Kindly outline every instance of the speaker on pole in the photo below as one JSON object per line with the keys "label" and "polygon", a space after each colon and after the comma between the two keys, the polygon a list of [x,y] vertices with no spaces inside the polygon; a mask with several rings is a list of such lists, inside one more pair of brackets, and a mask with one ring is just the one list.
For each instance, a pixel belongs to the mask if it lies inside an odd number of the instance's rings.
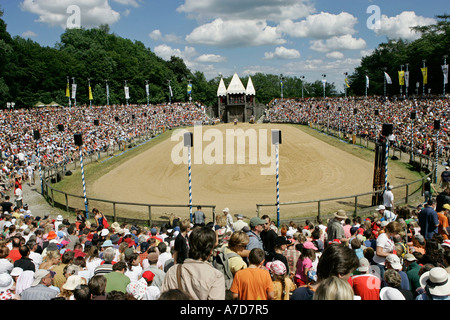
{"label": "speaker on pole", "polygon": [[39,130],[33,130],[33,134],[34,140],[39,140],[41,137]]}
{"label": "speaker on pole", "polygon": [[377,109],[375,109],[375,116],[379,116],[379,110]]}
{"label": "speaker on pole", "polygon": [[278,144],[282,144],[282,135],[281,130],[272,130],[272,144],[274,145]]}
{"label": "speaker on pole", "polygon": [[416,112],[414,111],[412,112],[411,113],[410,118],[411,120],[415,120],[416,118]]}
{"label": "speaker on pole", "polygon": [[100,120],[96,119],[95,118],[94,123],[95,126],[99,126],[99,121]]}
{"label": "speaker on pole", "polygon": [[57,127],[59,132],[63,132],[64,130],[64,125],[62,124],[58,124],[58,126]]}
{"label": "speaker on pole", "polygon": [[382,129],[382,135],[386,137],[392,134],[393,130],[393,124],[383,124]]}
{"label": "speaker on pole", "polygon": [[188,132],[184,133],[184,147],[193,147],[193,133],[191,132]]}
{"label": "speaker on pole", "polygon": [[355,116],[357,113],[357,108],[354,108],[353,113]]}
{"label": "speaker on pole", "polygon": [[440,130],[440,120],[434,120],[434,129],[436,130]]}
{"label": "speaker on pole", "polygon": [[79,147],[83,145],[83,143],[82,134],[75,134],[74,137],[74,141],[76,146],[80,146]]}

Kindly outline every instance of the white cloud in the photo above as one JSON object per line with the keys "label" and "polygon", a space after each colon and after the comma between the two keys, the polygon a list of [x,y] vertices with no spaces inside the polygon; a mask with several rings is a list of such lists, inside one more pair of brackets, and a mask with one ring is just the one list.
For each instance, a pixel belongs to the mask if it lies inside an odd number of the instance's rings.
{"label": "white cloud", "polygon": [[311,15],[302,21],[296,22],[289,20],[282,21],[278,27],[280,31],[293,37],[302,38],[306,38],[325,39],[333,36],[352,35],[356,33],[354,27],[358,20],[358,19],[349,13],[343,12],[337,15],[325,12],[321,12],[320,14]]}
{"label": "white cloud", "polygon": [[320,52],[325,52],[345,50],[361,50],[366,48],[366,42],[361,38],[358,39],[354,38],[350,35],[346,35],[338,37],[336,36],[326,40],[314,40],[310,41],[312,50]]}
{"label": "white cloud", "polygon": [[22,37],[27,38],[31,38],[36,37],[39,35],[34,32],[29,30],[29,31],[24,32],[22,33]]}
{"label": "white cloud", "polygon": [[123,5],[136,7],[136,8],[140,6],[139,2],[141,2],[141,0],[138,1],[134,0],[112,0],[115,2]]}
{"label": "white cloud", "polygon": [[204,55],[200,55],[196,60],[196,61],[204,63],[206,62],[215,63],[224,62],[228,60],[224,57],[220,55],[212,54],[202,54]]}
{"label": "white cloud", "polygon": [[81,26],[86,28],[98,26],[102,24],[107,24],[111,25],[117,22],[120,18],[120,13],[112,9],[107,0],[33,0],[25,0],[20,4],[21,10],[38,15],[40,17],[35,21],[47,24],[51,26],[59,26],[65,29],[68,21],[74,13],[72,12],[67,13],[68,8],[72,6],[77,6],[80,10],[80,16]]}
{"label": "white cloud", "polygon": [[197,53],[195,48],[186,46],[184,49],[185,50],[175,49],[167,45],[159,45],[154,48],[154,53],[160,57],[165,60],[169,60],[173,56],[179,57],[186,60],[190,60],[193,57],[198,56],[198,53]]}
{"label": "white cloud", "polygon": [[300,58],[301,55],[299,51],[295,49],[288,49],[284,47],[277,47],[274,52],[266,52],[264,56],[264,59],[280,59],[284,60],[285,59],[296,59]]}
{"label": "white cloud", "polygon": [[225,21],[219,18],[210,23],[202,25],[193,30],[190,34],[186,36],[186,42],[193,44],[211,45],[223,47],[240,47],[271,45],[278,45],[283,44],[286,42],[277,31],[275,27],[271,27],[264,20],[241,20]]}
{"label": "white cloud", "polygon": [[430,25],[436,23],[436,20],[434,19],[421,16],[417,16],[415,12],[411,11],[405,11],[400,14],[394,17],[389,17],[385,15],[381,15],[380,28],[374,30],[377,36],[385,35],[390,39],[396,39],[415,40],[420,38],[420,34],[415,32],[410,29],[411,27],[420,26]]}
{"label": "white cloud", "polygon": [[327,58],[336,59],[342,59],[344,58],[344,54],[338,51],[332,51],[334,52],[327,53],[326,56]]}
{"label": "white cloud", "polygon": [[205,21],[218,18],[226,20],[240,20],[244,19],[255,20],[264,19],[270,21],[281,21],[287,19],[298,19],[303,18],[315,12],[313,2],[309,0],[228,0],[185,0],[184,4],[176,8],[178,12],[186,13],[189,17]]}
{"label": "white cloud", "polygon": [[157,30],[153,30],[149,35],[150,38],[155,41],[161,41],[166,42],[177,43],[181,42],[182,38],[174,34],[171,34],[163,35],[159,29],[155,29]]}

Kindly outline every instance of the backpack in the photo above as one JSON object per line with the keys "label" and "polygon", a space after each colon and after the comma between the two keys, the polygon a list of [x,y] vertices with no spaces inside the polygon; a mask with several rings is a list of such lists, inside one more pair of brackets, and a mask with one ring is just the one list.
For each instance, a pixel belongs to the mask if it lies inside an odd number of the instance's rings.
{"label": "backpack", "polygon": [[215,268],[223,273],[225,280],[225,285],[226,289],[230,289],[233,281],[233,275],[231,271],[228,263],[228,259],[239,256],[238,254],[234,252],[229,252],[227,255],[225,252],[226,247],[223,247],[216,255],[214,260],[213,265]]}

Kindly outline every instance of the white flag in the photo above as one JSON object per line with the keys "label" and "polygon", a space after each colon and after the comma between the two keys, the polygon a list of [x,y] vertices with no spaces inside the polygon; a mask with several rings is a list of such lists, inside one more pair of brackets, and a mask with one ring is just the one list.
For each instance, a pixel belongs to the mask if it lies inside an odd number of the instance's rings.
{"label": "white flag", "polygon": [[72,84],[72,99],[76,99],[76,94],[77,86],[76,84]]}
{"label": "white flag", "polygon": [[442,69],[444,78],[444,84],[448,84],[448,65],[442,65]]}
{"label": "white flag", "polygon": [[385,72],[385,76],[387,84],[392,84],[392,81],[389,75]]}
{"label": "white flag", "polygon": [[146,95],[149,96],[149,86],[147,83],[145,87],[146,91]]}
{"label": "white flag", "polygon": [[405,85],[408,89],[409,85],[409,71],[405,71],[404,76],[405,81]]}
{"label": "white flag", "polygon": [[173,97],[173,94],[171,86],[169,84],[170,96]]}
{"label": "white flag", "polygon": [[125,98],[128,99],[130,98],[129,93],[129,87],[126,86],[124,89],[125,91]]}
{"label": "white flag", "polygon": [[109,86],[108,84],[106,86],[107,96],[109,99],[110,95]]}
{"label": "white flag", "polygon": [[370,77],[366,76],[366,88],[369,88],[369,78]]}

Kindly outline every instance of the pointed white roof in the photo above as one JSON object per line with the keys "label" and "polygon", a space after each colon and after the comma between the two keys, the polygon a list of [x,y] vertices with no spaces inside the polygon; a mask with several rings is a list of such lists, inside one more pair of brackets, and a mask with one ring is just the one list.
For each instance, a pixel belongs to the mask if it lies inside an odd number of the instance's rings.
{"label": "pointed white roof", "polygon": [[246,91],[246,95],[256,95],[256,92],[250,76],[249,75],[248,82]]}
{"label": "pointed white roof", "polygon": [[223,78],[221,78],[220,81],[219,86],[217,91],[217,95],[218,97],[221,96],[226,96],[227,92],[227,90],[223,80]]}
{"label": "pointed white roof", "polygon": [[241,81],[237,73],[235,73],[231,81],[227,90],[227,94],[245,94],[246,92],[246,90]]}

